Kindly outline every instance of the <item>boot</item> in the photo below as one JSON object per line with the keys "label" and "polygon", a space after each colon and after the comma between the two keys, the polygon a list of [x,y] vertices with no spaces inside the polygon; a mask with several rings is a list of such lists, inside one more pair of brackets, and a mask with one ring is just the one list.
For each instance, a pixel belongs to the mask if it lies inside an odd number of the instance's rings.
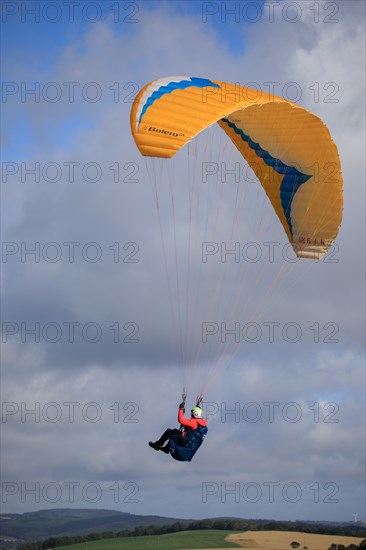
{"label": "boot", "polygon": [[160,446],[160,450],[165,453],[168,454],[169,454],[170,450],[169,449],[169,444],[165,445],[167,446],[161,447]]}
{"label": "boot", "polygon": [[157,441],[155,442],[149,442],[149,446],[153,448],[154,450],[159,451],[160,447],[161,449],[159,442]]}

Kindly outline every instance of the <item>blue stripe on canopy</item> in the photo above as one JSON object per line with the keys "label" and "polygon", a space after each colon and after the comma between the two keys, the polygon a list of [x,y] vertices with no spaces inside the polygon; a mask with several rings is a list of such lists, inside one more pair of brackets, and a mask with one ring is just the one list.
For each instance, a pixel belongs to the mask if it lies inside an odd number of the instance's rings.
{"label": "blue stripe on canopy", "polygon": [[274,169],[278,174],[285,174],[280,187],[280,195],[282,207],[292,236],[291,207],[293,199],[300,186],[312,177],[297,170],[295,167],[287,165],[280,160],[274,157],[267,151],[262,148],[259,144],[255,142],[246,134],[232,122],[226,118],[220,119],[225,123],[248,144],[251,149],[255,151],[256,155],[263,160],[266,164]]}
{"label": "blue stripe on canopy", "polygon": [[149,106],[151,106],[156,100],[161,98],[162,96],[170,93],[177,89],[185,89],[189,87],[194,87],[203,88],[209,86],[220,88],[218,84],[214,83],[208,79],[195,77],[190,77],[190,80],[184,80],[177,82],[172,81],[166,85],[162,86],[151,94],[146,101],[142,109],[139,119],[138,123],[139,125],[141,121],[143,116],[146,112]]}

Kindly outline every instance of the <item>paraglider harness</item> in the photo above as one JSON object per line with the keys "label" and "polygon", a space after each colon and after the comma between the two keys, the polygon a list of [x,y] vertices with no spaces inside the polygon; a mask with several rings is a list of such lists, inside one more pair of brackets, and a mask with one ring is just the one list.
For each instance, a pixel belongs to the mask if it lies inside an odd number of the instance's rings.
{"label": "paraglider harness", "polygon": [[[184,435],[180,436],[177,442],[176,438],[171,437],[169,441],[169,448],[171,456],[178,461],[191,461],[193,457],[201,445],[208,431],[207,426],[200,426],[194,430],[185,428],[184,426],[180,426],[181,434],[185,430]],[[196,405],[197,407],[201,404],[203,397],[199,395],[196,400]],[[182,396],[184,404],[187,396],[184,390]]]}

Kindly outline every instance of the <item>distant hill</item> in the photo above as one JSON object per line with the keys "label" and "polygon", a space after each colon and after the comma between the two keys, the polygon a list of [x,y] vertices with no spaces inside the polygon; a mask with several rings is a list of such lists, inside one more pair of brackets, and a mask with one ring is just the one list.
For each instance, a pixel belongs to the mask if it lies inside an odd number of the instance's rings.
{"label": "distant hill", "polygon": [[[63,508],[16,514],[3,514],[0,518],[0,548],[12,549],[26,544],[53,539],[52,547],[73,543],[72,537],[87,536],[90,541],[96,540],[96,533],[100,534],[97,538],[110,538],[125,531],[128,536],[138,536],[170,533],[192,529],[249,531],[254,530],[298,531],[312,533],[345,535],[366,538],[366,528],[362,523],[330,522],[309,522],[298,520],[294,522],[259,519],[227,518],[215,518],[199,520],[182,519],[149,515],[136,515],[118,511],[101,509],[97,510]],[[68,543],[64,537],[70,537]]]}
{"label": "distant hill", "polygon": [[93,532],[121,531],[144,525],[155,525],[159,526],[172,524],[178,521],[184,522],[189,520],[179,520],[167,517],[136,515],[123,512],[101,509],[97,510],[64,508],[45,510],[20,514],[3,514],[0,518],[0,527],[1,539],[13,537],[20,542],[40,540],[60,536],[84,535]]}

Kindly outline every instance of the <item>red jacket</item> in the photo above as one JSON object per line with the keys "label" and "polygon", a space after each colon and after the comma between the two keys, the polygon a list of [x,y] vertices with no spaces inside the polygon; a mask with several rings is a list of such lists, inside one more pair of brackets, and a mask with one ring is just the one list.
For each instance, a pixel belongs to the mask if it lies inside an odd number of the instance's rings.
{"label": "red jacket", "polygon": [[191,430],[194,430],[201,426],[206,428],[207,424],[207,423],[206,419],[197,419],[193,417],[189,419],[185,418],[184,415],[184,411],[180,408],[178,411],[178,421],[182,426],[186,427]]}

